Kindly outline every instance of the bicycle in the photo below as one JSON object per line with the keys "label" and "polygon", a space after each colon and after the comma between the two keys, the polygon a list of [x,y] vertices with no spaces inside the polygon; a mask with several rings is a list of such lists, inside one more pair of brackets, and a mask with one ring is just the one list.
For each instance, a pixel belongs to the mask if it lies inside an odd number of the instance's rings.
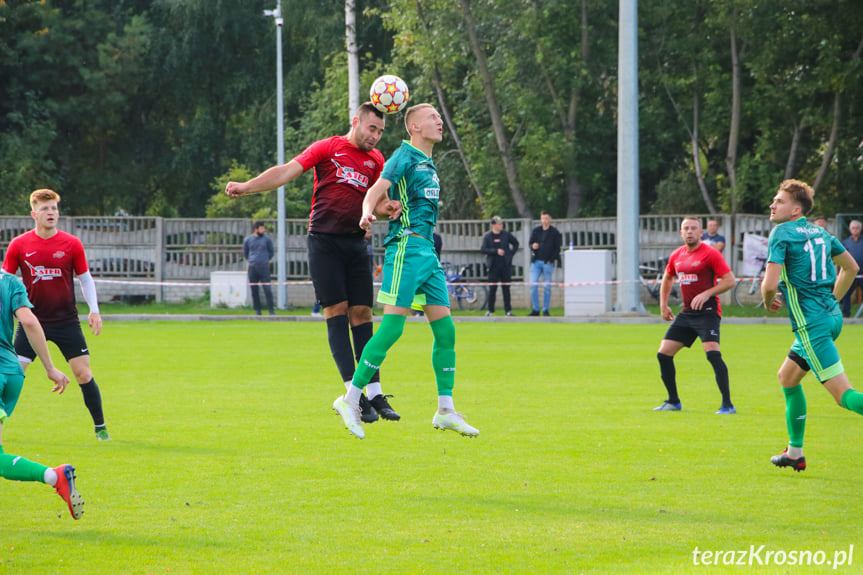
{"label": "bicycle", "polygon": [[446,276],[447,286],[450,297],[455,299],[460,310],[480,310],[485,309],[488,297],[488,290],[486,286],[469,284],[461,281],[465,272],[469,266],[465,265],[456,271],[455,265],[443,261],[441,265]]}
{"label": "bicycle", "polygon": [[[663,274],[662,270],[658,270],[650,266],[640,265],[639,268],[640,273],[639,278],[639,282],[647,291],[650,296],[654,299],[656,303],[660,303],[660,293]],[[673,284],[668,300],[668,305],[677,305],[682,302],[679,288],[676,284]],[[645,272],[651,275],[656,274],[656,280],[649,280],[645,278]]]}
{"label": "bicycle", "polygon": [[761,291],[761,286],[766,268],[767,257],[756,257],[755,259],[761,262],[761,266],[760,270],[756,276],[752,278],[741,279],[736,284],[732,290],[732,298],[736,305],[743,307],[763,307],[763,299]]}

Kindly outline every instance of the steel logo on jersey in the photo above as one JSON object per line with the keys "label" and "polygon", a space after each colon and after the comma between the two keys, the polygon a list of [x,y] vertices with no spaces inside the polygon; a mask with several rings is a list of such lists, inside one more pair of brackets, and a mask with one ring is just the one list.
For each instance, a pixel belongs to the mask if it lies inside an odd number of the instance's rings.
{"label": "steel logo on jersey", "polygon": [[684,285],[696,282],[698,278],[697,274],[678,274],[678,280],[681,285]]}
{"label": "steel logo on jersey", "polygon": [[62,268],[47,268],[43,266],[34,266],[28,262],[24,261],[28,268],[33,279],[32,282],[34,284],[43,279],[50,280],[56,277],[58,278],[62,277]]}
{"label": "steel logo on jersey", "polygon": [[332,162],[337,168],[336,174],[338,178],[337,183],[347,183],[359,188],[364,189],[368,187],[369,180],[367,176],[350,167],[345,167],[341,165],[333,159]]}

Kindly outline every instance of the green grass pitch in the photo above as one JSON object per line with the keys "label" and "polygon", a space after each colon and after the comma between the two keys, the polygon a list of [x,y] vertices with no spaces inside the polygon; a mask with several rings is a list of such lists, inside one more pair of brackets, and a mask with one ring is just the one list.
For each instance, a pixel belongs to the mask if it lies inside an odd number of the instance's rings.
{"label": "green grass pitch", "polygon": [[[86,504],[84,517],[76,523],[50,487],[35,483],[0,482],[0,574],[397,573],[598,573],[803,572],[800,567],[756,563],[768,552],[807,552],[826,562],[860,544],[860,495],[863,472],[863,418],[836,406],[810,375],[805,384],[809,406],[805,473],[773,468],[768,460],[785,446],[784,400],[775,373],[793,339],[788,325],[724,325],[722,344],[738,416],[716,416],[720,401],[709,363],[699,345],[676,356],[682,413],[653,413],[665,396],[655,355],[666,325],[624,325],[517,323],[457,323],[456,406],[482,434],[475,440],[431,428],[437,397],[430,365],[431,332],[424,323],[411,321],[384,365],[382,381],[403,421],[367,424],[365,441],[352,438],[330,406],[343,389],[329,353],[324,322],[230,322],[106,322],[103,335],[88,338],[113,442],[97,443],[79,391],[72,385],[62,397],[54,396],[39,364],[31,367],[21,399],[3,434],[5,451],[50,465],[73,463]],[[849,325],[838,343],[852,381],[863,389],[863,326]],[[763,546],[752,567],[694,565],[693,550],[735,552]],[[859,572],[863,554],[861,547],[837,572]],[[815,572],[832,570],[825,562]]]}

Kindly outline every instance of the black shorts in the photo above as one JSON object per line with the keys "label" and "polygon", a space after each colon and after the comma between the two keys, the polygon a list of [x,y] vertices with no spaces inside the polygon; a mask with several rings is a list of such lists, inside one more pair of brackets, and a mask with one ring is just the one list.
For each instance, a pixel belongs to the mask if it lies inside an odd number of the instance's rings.
{"label": "black shorts", "polygon": [[349,236],[314,233],[307,235],[309,270],[316,296],[322,307],[328,307],[346,301],[349,307],[356,306],[372,307],[373,303],[372,273],[369,263],[370,258],[363,235]]}
{"label": "black shorts", "polygon": [[[82,331],[80,322],[76,321],[57,325],[42,326],[47,340],[55,343],[60,350],[67,362],[73,358],[89,354],[88,347]],[[19,324],[14,340],[15,353],[21,358],[28,359],[32,362],[37,356],[30,344],[23,329]]]}
{"label": "black shorts", "polygon": [[680,342],[689,348],[697,337],[704,342],[720,342],[720,316],[714,313],[679,313],[665,334],[664,339]]}

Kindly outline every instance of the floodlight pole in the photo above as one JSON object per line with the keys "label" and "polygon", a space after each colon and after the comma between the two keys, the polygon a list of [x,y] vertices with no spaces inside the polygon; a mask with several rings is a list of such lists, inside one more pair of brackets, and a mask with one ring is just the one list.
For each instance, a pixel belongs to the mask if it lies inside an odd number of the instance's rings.
{"label": "floodlight pole", "polygon": [[349,122],[352,120],[359,106],[359,68],[358,49],[356,39],[356,25],[355,0],[345,0],[346,24],[346,43],[348,62],[348,80],[349,102]]}
{"label": "floodlight pole", "polygon": [[619,281],[615,311],[627,313],[644,313],[644,308],[640,300],[639,267],[639,166],[638,55],[637,0],[619,0],[619,61],[618,102],[617,199],[617,276]]}
{"label": "floodlight pole", "polygon": [[[281,14],[281,0],[277,0],[277,8],[273,10],[265,10],[263,15],[273,17],[276,25],[277,92],[277,132],[278,164],[282,166],[285,162],[284,143],[283,94],[282,45],[282,30],[283,20]],[[277,307],[284,310],[287,306],[286,265],[285,187],[281,185],[277,191],[277,279],[278,283],[277,290]]]}

